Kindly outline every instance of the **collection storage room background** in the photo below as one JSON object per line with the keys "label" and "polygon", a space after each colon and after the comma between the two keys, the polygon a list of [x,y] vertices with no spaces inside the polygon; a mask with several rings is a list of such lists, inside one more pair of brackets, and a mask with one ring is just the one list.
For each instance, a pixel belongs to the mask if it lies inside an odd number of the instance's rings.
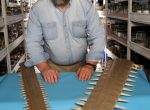
{"label": "collection storage room background", "polygon": [[24,41],[23,43],[24,39],[23,33],[24,35],[25,26],[27,18],[28,12],[29,12],[30,2],[29,0],[21,0],[23,1],[17,0],[1,0],[0,3],[0,75],[2,75],[8,73],[17,72],[19,67],[19,63],[25,60],[25,56]]}

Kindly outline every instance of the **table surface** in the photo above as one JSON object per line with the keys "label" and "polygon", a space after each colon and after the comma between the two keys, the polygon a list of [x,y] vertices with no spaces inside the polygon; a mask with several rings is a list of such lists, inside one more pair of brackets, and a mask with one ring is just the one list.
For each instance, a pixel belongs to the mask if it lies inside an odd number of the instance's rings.
{"label": "table surface", "polygon": [[[80,98],[84,98],[89,97],[83,93],[85,92],[89,92],[85,89],[90,86],[87,84],[92,81],[88,81],[82,82],[77,79],[74,72],[64,72],[60,74],[60,79],[58,83],[52,85],[47,83],[44,83],[46,92],[48,93],[48,98],[47,96],[49,107],[53,110],[70,110],[73,108],[79,107],[74,103],[79,102],[81,102],[76,99]],[[0,77],[0,110],[22,110],[25,106],[26,102],[22,94],[20,82],[21,78],[20,74],[16,73],[12,74],[8,74],[4,76]],[[147,80],[143,71],[139,71],[138,74],[136,74],[138,78],[134,79],[135,81],[136,79],[136,83],[132,83],[136,86],[132,87],[128,87],[134,91],[129,93],[127,93],[133,95],[130,97],[121,97],[128,100],[130,102],[126,103],[116,102],[120,105],[123,106],[129,110],[150,110],[150,85]],[[40,74],[37,74],[38,77],[41,82],[44,82],[43,79]],[[94,74],[98,74],[100,73],[96,73]]]}

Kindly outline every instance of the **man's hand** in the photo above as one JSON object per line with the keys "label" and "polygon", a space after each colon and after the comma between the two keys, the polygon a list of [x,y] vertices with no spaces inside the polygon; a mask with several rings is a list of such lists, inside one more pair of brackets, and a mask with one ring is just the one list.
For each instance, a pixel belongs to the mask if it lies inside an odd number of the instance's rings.
{"label": "man's hand", "polygon": [[50,68],[47,62],[48,61],[44,62],[43,62],[37,65],[37,66],[41,73],[45,81],[49,83],[53,83],[52,84],[57,82],[59,78],[58,72]]}
{"label": "man's hand", "polygon": [[43,71],[42,70],[42,75],[45,81],[49,83],[53,83],[52,84],[57,82],[59,78],[58,72],[55,70],[49,68],[47,69]]}
{"label": "man's hand", "polygon": [[83,65],[85,66],[80,67],[77,72],[77,74],[76,74],[79,80],[81,81],[85,81],[90,79],[94,72],[94,71],[93,67],[92,67],[88,65]]}

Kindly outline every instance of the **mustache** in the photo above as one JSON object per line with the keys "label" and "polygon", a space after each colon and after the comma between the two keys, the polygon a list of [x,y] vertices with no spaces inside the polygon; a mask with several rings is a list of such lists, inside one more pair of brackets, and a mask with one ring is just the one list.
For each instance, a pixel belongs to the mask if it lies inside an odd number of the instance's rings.
{"label": "mustache", "polygon": [[53,4],[57,6],[60,5],[68,4],[70,0],[50,0],[54,3]]}

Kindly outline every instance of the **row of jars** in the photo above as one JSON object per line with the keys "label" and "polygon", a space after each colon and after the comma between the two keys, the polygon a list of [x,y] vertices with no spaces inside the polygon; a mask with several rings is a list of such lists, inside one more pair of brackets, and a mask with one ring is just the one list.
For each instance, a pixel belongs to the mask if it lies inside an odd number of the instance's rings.
{"label": "row of jars", "polygon": [[[8,16],[17,15],[21,14],[22,13],[21,6],[22,5],[16,5],[18,4],[11,6],[10,7],[7,3],[6,6],[6,12]],[[23,6],[23,12],[25,13],[29,12],[29,6],[28,2],[24,2],[26,1],[22,2]],[[13,2],[12,3],[15,1],[9,1],[9,3]]]}
{"label": "row of jars", "polygon": [[11,52],[10,56],[11,64],[11,68],[14,68],[17,63],[23,55],[25,52],[24,48],[24,44],[22,42],[16,49]]}
{"label": "row of jars", "polygon": [[9,38],[8,36],[9,40],[8,38],[9,43],[12,43],[14,41],[23,34],[23,27],[22,29],[23,25],[22,27],[22,21],[15,23],[8,26],[8,34]]}
{"label": "row of jars", "polygon": [[[23,34],[22,21],[9,25],[8,26],[8,40],[9,44],[13,42],[19,37]],[[4,49],[5,47],[5,42],[4,33],[2,32],[0,32],[0,50]]]}
{"label": "row of jars", "polygon": [[107,48],[114,54],[118,57],[121,58],[126,58],[127,54],[127,48],[124,46],[113,40],[111,40],[107,42]]}
{"label": "row of jars", "polygon": [[128,2],[126,1],[124,2],[120,2],[116,3],[114,2],[110,2],[108,5],[108,14],[127,14],[128,12]]}
{"label": "row of jars", "polygon": [[[127,14],[128,12],[128,1],[120,2],[115,2],[112,0],[112,2],[111,0],[109,4],[108,2],[108,14]],[[140,0],[142,1],[133,0],[132,5],[132,12],[140,13],[149,14],[150,12],[150,0],[144,1]]]}
{"label": "row of jars", "polygon": [[132,35],[131,40],[136,43],[140,45],[150,49],[150,27],[148,26],[139,26],[137,27],[133,27],[132,30]]}
{"label": "row of jars", "polygon": [[0,62],[0,76],[6,74],[7,72],[7,67],[6,58],[5,58],[1,61]]}
{"label": "row of jars", "polygon": [[[22,42],[16,49],[12,51],[10,55],[11,67],[13,69],[20,59],[24,54],[25,52],[24,48],[24,44]],[[5,58],[1,61],[0,62],[0,76],[6,74],[7,72],[7,67],[6,58]]]}
{"label": "row of jars", "polygon": [[119,37],[126,39],[127,39],[127,22],[126,22],[122,20],[117,20],[109,19],[108,23],[109,22],[108,28],[109,32],[110,32],[118,36]]}
{"label": "row of jars", "polygon": [[132,11],[137,13],[141,13],[148,14],[150,13],[150,0],[146,0],[148,1],[143,1],[135,2],[137,1],[133,2]]}
{"label": "row of jars", "polygon": [[3,32],[0,32],[0,51],[5,48],[5,43],[4,36]]}

